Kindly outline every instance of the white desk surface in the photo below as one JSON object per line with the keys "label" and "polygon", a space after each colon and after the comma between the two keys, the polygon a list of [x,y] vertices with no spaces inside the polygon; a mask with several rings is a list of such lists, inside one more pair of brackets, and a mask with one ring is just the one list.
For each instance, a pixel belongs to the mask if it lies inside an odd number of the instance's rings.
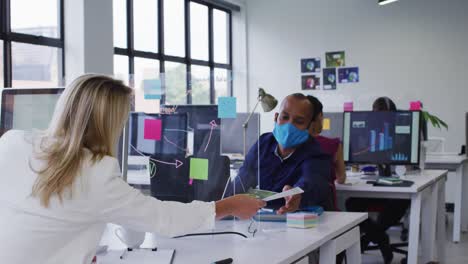
{"label": "white desk surface", "polygon": [[466,161],[468,160],[468,158],[466,155],[448,154],[444,154],[440,153],[442,154],[427,154],[426,157],[426,164],[461,164]]}
{"label": "white desk surface", "polygon": [[348,177],[351,181],[355,181],[356,183],[352,185],[340,184],[336,183],[336,190],[339,191],[364,192],[389,193],[402,193],[411,194],[419,192],[436,181],[443,177],[447,174],[447,170],[426,170],[402,177],[402,179],[407,180],[413,181],[415,183],[410,187],[389,187],[375,186],[366,183],[367,180],[360,179],[360,176],[356,177]]}
{"label": "white desk surface", "polygon": [[[249,238],[233,235],[199,236],[174,239],[158,238],[151,234],[147,234],[143,247],[151,247],[156,246],[160,248],[176,249],[174,263],[202,263],[206,264],[226,258],[233,258],[234,263],[291,263],[317,249],[325,243],[351,229],[367,219],[367,213],[329,212],[325,212],[320,218],[319,223],[315,228],[307,229],[295,229],[286,227],[286,223],[264,222],[258,222],[258,231],[254,238],[246,231],[251,221],[217,221],[215,232],[224,231],[235,231],[246,234]],[[114,225],[109,225],[102,238],[101,245],[108,245],[110,249],[120,249],[125,247],[113,234]],[[263,229],[274,230],[274,232],[263,232]]]}

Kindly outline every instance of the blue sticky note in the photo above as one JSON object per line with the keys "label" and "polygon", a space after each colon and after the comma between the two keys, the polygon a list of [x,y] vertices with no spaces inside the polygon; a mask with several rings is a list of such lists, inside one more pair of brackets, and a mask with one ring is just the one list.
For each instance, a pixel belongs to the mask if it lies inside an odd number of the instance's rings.
{"label": "blue sticky note", "polygon": [[218,118],[236,118],[237,114],[236,107],[236,98],[234,97],[218,97]]}
{"label": "blue sticky note", "polygon": [[144,95],[144,99],[151,100],[157,99],[161,99],[162,92],[161,87],[161,81],[158,79],[146,79],[148,80],[143,80]]}

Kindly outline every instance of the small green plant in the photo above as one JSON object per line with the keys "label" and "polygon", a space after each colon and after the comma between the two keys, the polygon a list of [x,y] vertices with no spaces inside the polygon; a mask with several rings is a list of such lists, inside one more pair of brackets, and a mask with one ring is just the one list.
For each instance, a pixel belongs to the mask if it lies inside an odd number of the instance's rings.
{"label": "small green plant", "polygon": [[439,128],[443,127],[448,130],[448,125],[442,120],[436,116],[431,114],[426,111],[422,111],[422,114],[423,120],[427,122],[428,120],[432,125],[433,127],[441,129]]}

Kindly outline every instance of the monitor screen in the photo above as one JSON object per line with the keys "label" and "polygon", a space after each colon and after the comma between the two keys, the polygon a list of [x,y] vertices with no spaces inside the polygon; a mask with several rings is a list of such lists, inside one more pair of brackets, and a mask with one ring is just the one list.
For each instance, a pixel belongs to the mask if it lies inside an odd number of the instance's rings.
{"label": "monitor screen", "polygon": [[56,103],[64,89],[62,88],[38,88],[36,89],[4,89],[2,92],[0,122],[0,137],[4,133],[11,129],[28,130],[37,129],[42,130],[47,128],[52,118]]}
{"label": "monitor screen", "polygon": [[[243,145],[243,124],[247,119],[250,113],[237,113],[237,117],[232,119],[224,119],[221,128],[221,147],[222,153],[233,154],[244,154]],[[260,119],[260,113],[254,113],[250,119],[247,126],[246,135],[246,153],[256,143],[259,137],[260,125],[259,121]]]}
{"label": "monitor screen", "polygon": [[420,112],[403,111],[389,112],[345,112],[344,117],[343,146],[344,160],[350,163],[387,164],[417,164],[419,160],[420,126]]}
{"label": "monitor screen", "polygon": [[[187,146],[187,114],[149,114],[133,112],[130,114],[129,125],[129,139],[130,143],[129,150],[129,154],[137,156],[140,155],[176,154],[186,154]],[[148,135],[148,129],[160,129],[159,134],[160,134],[159,139],[151,138]],[[153,127],[154,121],[161,121],[160,125],[157,125],[157,128]]]}
{"label": "monitor screen", "polygon": [[342,112],[324,112],[323,115],[323,128],[321,133],[319,134],[322,136],[330,138],[339,138],[341,141],[343,138],[343,117],[344,113]]}
{"label": "monitor screen", "polygon": [[196,156],[201,153],[205,153],[209,150],[218,154],[220,153],[220,135],[221,119],[218,118],[218,105],[163,105],[161,107],[161,111],[169,114],[175,113],[176,114],[187,114],[188,122],[188,131],[192,134],[189,140],[191,141],[189,147],[191,154]]}

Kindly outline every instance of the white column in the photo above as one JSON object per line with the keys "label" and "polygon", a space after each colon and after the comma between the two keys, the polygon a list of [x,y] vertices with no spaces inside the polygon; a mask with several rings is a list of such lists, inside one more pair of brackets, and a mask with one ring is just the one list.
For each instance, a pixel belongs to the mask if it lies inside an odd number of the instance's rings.
{"label": "white column", "polygon": [[78,76],[87,73],[113,74],[113,17],[112,0],[65,0],[64,12],[65,20],[65,58],[66,62],[65,69],[65,74],[66,84]]}

